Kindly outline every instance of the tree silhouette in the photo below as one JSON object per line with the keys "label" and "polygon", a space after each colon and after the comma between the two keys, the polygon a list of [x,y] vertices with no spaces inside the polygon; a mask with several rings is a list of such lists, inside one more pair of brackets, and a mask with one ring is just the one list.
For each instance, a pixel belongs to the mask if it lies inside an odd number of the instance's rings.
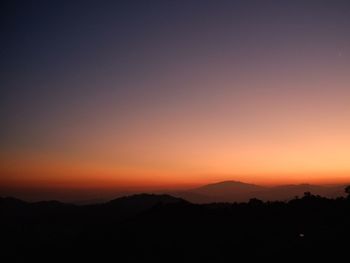
{"label": "tree silhouette", "polygon": [[265,203],[261,200],[256,198],[252,198],[249,200],[249,204],[255,206],[262,205]]}
{"label": "tree silhouette", "polygon": [[308,198],[312,197],[312,196],[311,192],[307,191],[309,192],[304,192],[304,198]]}
{"label": "tree silhouette", "polygon": [[350,198],[350,186],[349,184],[346,188],[345,186],[345,193],[347,193],[349,200]]}

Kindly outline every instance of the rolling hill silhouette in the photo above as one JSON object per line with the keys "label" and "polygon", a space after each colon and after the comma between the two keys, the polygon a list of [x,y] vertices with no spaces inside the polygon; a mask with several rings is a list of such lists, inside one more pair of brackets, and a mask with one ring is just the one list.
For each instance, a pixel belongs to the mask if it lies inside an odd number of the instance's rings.
{"label": "rolling hill silhouette", "polygon": [[106,203],[102,204],[91,205],[94,207],[98,207],[108,211],[113,210],[113,212],[118,211],[118,213],[124,216],[128,216],[139,213],[158,206],[175,204],[179,204],[188,203],[183,199],[164,194],[160,195],[143,193],[139,194],[133,195],[117,198]]}
{"label": "rolling hill silhouette", "polygon": [[[33,260],[37,262],[52,262],[73,261],[104,262],[114,260],[121,262],[197,262],[206,260],[212,262],[224,262],[262,260],[275,260],[287,262],[297,262],[301,259],[313,262],[320,259],[326,259],[330,262],[337,262],[348,255],[348,240],[350,233],[350,196],[346,198],[329,199],[310,194],[285,202],[265,202],[254,199],[246,203],[227,203],[193,204],[178,198],[167,195],[141,194],[115,199],[106,203],[91,205],[74,205],[53,201],[31,203],[12,198],[0,198],[0,228],[2,236],[2,259],[6,262],[27,262]],[[226,188],[246,186],[230,182],[230,187],[224,182]],[[203,188],[206,190],[219,187],[220,184]]]}

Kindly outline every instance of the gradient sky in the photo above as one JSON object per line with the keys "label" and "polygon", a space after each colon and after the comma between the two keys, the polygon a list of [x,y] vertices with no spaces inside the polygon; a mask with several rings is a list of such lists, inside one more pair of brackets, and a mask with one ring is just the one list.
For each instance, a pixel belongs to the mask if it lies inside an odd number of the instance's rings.
{"label": "gradient sky", "polygon": [[350,1],[187,1],[9,1],[2,10],[1,75],[0,185],[8,187],[36,188],[55,187],[72,188],[116,187],[128,189],[135,187],[172,187],[201,184],[228,179],[265,184],[298,183],[304,182],[333,183],[350,182]]}

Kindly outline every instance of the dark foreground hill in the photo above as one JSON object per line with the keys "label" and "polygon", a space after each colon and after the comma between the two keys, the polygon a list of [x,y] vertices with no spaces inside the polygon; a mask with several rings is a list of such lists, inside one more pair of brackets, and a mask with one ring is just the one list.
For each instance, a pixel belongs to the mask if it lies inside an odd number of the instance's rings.
{"label": "dark foreground hill", "polygon": [[65,204],[53,201],[49,202],[29,203],[11,198],[0,198],[0,222],[3,262],[151,262],[223,262],[239,262],[273,260],[280,262],[315,262],[320,259],[336,262],[348,258],[350,231],[350,198],[328,199],[306,193],[303,197],[286,202],[263,202],[255,198],[246,203],[218,203],[202,205],[195,205],[181,199],[166,195],[151,195],[145,194],[120,198],[104,204],[81,206]]}

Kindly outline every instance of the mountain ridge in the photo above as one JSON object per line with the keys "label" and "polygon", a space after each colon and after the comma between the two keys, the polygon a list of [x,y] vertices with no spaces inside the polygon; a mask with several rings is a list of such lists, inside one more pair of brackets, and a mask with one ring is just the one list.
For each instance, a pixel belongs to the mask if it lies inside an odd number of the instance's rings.
{"label": "mountain ridge", "polygon": [[176,192],[174,195],[185,199],[191,202],[198,203],[227,202],[246,202],[253,198],[257,198],[266,201],[288,201],[298,196],[302,196],[305,192],[310,192],[313,194],[331,198],[345,195],[343,190],[345,185],[326,186],[322,185],[315,185],[307,183],[295,184],[290,184],[275,186],[264,186],[242,182],[240,181],[228,180],[208,184],[197,188],[187,190],[187,191]]}

